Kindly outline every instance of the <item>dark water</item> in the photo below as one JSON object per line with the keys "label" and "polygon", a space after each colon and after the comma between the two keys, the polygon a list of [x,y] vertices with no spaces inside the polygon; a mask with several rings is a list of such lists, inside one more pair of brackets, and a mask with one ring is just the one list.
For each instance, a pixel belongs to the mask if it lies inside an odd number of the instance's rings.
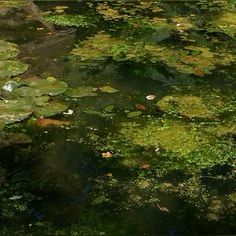
{"label": "dark water", "polygon": [[[62,101],[66,101],[73,115],[59,114],[50,118],[61,120],[68,120],[72,122],[70,126],[54,127],[38,127],[32,118],[7,126],[6,131],[23,131],[31,136],[32,144],[14,145],[0,149],[0,226],[0,235],[159,235],[236,235],[235,218],[236,209],[235,154],[235,63],[218,63],[212,73],[183,73],[176,68],[171,68],[162,62],[153,63],[145,59],[139,61],[125,60],[115,60],[110,57],[100,62],[80,62],[70,54],[76,44],[103,31],[115,37],[135,41],[177,49],[191,45],[193,38],[197,47],[208,47],[215,52],[222,50],[229,52],[235,58],[235,37],[231,37],[224,32],[216,32],[207,28],[207,23],[223,12],[228,11],[234,12],[233,3],[228,4],[229,10],[222,4],[199,5],[187,2],[161,4],[162,11],[145,10],[139,2],[123,4],[129,11],[140,6],[131,19],[159,16],[168,19],[181,16],[180,25],[188,26],[182,19],[195,14],[197,27],[188,31],[187,36],[175,31],[169,35],[144,31],[131,33],[127,25],[118,17],[117,21],[113,14],[107,21],[99,11],[97,7],[105,2],[90,4],[85,1],[79,3],[63,1],[65,2],[34,2],[42,12],[52,11],[55,6],[61,5],[69,7],[64,11],[69,14],[81,14],[95,19],[95,26],[86,28],[55,25],[55,33],[51,34],[46,25],[37,19],[28,20],[29,13],[23,9],[12,9],[8,16],[8,21],[19,21],[19,25],[1,26],[1,39],[17,43],[21,50],[19,58],[29,65],[29,69],[22,77],[38,76],[42,78],[53,76],[67,82],[69,87],[88,86],[97,88],[107,85],[120,91],[116,93],[99,93],[97,97],[71,98],[63,94],[58,96]],[[168,114],[156,107],[156,103],[165,97],[176,93],[180,96],[201,96],[210,105],[219,97],[223,97],[224,107],[216,119],[191,118],[177,114],[173,111]],[[185,135],[185,129],[190,130],[190,126],[200,133],[200,138],[211,137],[208,144],[203,143],[195,149],[186,152],[176,151],[177,139],[182,137],[174,134],[181,132]],[[212,135],[211,129],[230,122],[232,129],[220,137]],[[168,135],[155,130],[160,120],[167,126],[178,129]],[[141,111],[142,115],[131,118],[126,115],[133,111]],[[110,4],[115,9],[121,10],[121,2]],[[155,100],[147,100],[146,95],[155,95]],[[104,110],[110,105],[115,105],[111,112]],[[154,142],[160,138],[161,146],[156,146]],[[185,137],[186,144],[191,139],[191,135]],[[191,141],[187,148],[191,148],[195,141]],[[116,115],[105,116],[108,112]],[[169,19],[166,24],[171,24]]]}

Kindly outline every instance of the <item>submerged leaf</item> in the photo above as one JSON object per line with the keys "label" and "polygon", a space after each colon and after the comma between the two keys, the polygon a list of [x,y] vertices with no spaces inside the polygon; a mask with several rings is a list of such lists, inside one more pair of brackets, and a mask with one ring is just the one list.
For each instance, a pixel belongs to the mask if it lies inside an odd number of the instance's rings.
{"label": "submerged leaf", "polygon": [[95,96],[97,96],[97,93],[94,92],[98,89],[91,87],[86,87],[82,86],[84,87],[80,87],[68,89],[69,90],[65,93],[69,96],[75,98]]}
{"label": "submerged leaf", "polygon": [[131,118],[136,117],[141,115],[143,113],[140,111],[131,111],[133,112],[129,112],[127,115],[128,118]]}
{"label": "submerged leaf", "polygon": [[102,86],[104,87],[100,87],[99,89],[101,92],[108,93],[114,93],[119,91],[109,86]]}

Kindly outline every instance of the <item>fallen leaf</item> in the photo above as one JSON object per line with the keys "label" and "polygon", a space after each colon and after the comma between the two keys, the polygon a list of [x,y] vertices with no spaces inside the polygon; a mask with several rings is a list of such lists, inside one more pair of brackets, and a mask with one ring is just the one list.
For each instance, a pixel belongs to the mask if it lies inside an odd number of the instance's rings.
{"label": "fallen leaf", "polygon": [[151,164],[147,163],[145,163],[140,167],[143,169],[147,169],[151,167]]}
{"label": "fallen leaf", "polygon": [[65,121],[53,119],[45,118],[39,118],[36,122],[37,125],[41,127],[56,126],[66,126],[71,124],[71,122],[69,121]]}
{"label": "fallen leaf", "polygon": [[141,104],[135,104],[135,107],[140,110],[145,110],[146,109],[145,105]]}

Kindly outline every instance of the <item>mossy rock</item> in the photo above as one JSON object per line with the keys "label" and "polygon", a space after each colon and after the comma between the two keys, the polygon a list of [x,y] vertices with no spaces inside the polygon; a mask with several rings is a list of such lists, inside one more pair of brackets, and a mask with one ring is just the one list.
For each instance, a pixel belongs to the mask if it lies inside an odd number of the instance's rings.
{"label": "mossy rock", "polygon": [[204,103],[200,97],[190,95],[187,95],[183,96],[166,96],[164,97],[156,104],[159,109],[164,112],[174,114],[179,114],[185,117],[192,118],[198,118],[213,119],[215,116],[214,112],[209,109]]}

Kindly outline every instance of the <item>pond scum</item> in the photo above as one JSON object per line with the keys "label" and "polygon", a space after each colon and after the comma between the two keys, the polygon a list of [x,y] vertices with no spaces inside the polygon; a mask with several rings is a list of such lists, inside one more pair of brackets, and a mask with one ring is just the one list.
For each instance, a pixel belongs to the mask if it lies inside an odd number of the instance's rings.
{"label": "pond scum", "polygon": [[110,236],[129,235],[236,235],[236,154],[235,149],[236,125],[235,121],[236,103],[235,83],[236,35],[236,19],[235,0],[162,1],[49,1],[10,0],[0,2],[0,205],[0,235],[106,235]]}

